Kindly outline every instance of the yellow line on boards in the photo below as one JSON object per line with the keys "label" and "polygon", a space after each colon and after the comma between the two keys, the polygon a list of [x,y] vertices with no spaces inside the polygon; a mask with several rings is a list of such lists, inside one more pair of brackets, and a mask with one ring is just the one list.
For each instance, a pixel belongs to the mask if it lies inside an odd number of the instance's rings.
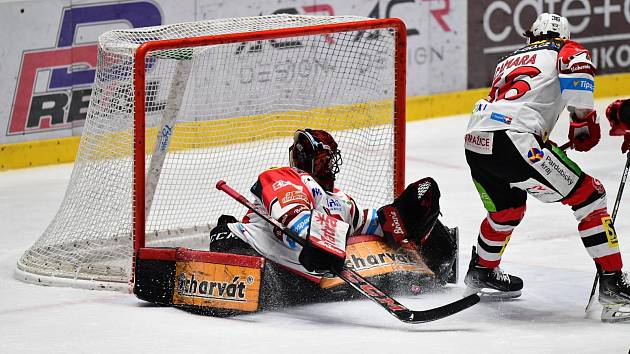
{"label": "yellow line on boards", "polygon": [[[222,120],[224,124],[192,122],[178,124],[170,150],[185,149],[177,144],[178,138],[195,133],[205,133],[203,142],[198,147],[204,147],[220,145],[214,138],[224,134],[224,129],[234,129],[240,127],[239,131],[232,135],[236,140],[229,143],[239,143],[247,141],[247,132],[258,127],[256,121],[265,121],[272,118],[285,122],[285,126],[277,130],[284,132],[300,128],[304,128],[307,120],[312,128],[335,130],[358,128],[369,124],[362,120],[360,112],[378,110],[378,114],[385,117],[390,116],[391,105],[383,102],[374,102],[354,105],[312,109],[305,112],[286,112],[253,117],[241,117]],[[6,144],[0,144],[0,171],[11,169],[74,162],[79,145],[80,136],[62,138]],[[469,113],[477,100],[486,96],[489,91],[488,87],[470,90],[411,97],[407,98],[407,122]],[[606,75],[596,77],[595,86],[595,97],[600,98],[630,95],[630,73]],[[111,143],[113,138],[120,138],[121,134],[127,139],[131,139],[133,135],[126,133],[110,133],[110,136],[102,136],[97,138]],[[332,124],[328,118],[332,115],[343,116],[344,124]],[[155,141],[154,134],[148,134],[146,150],[150,152]],[[286,133],[270,132],[265,138],[277,137]],[[387,123],[383,121],[370,124]],[[293,119],[279,119],[284,117]],[[249,118],[243,122],[242,118]],[[177,131],[181,132],[178,136]]]}

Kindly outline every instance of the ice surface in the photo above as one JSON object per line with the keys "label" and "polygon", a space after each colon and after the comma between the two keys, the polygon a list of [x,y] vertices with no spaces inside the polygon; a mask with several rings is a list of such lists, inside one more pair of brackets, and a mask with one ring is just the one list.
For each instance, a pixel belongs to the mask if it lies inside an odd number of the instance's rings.
{"label": "ice surface", "polygon": [[[577,236],[576,223],[569,208],[562,205],[546,205],[531,198],[524,221],[516,230],[504,255],[502,265],[505,270],[521,276],[525,283],[523,296],[515,301],[499,303],[483,303],[446,319],[422,325],[410,325],[399,322],[370,301],[358,301],[309,305],[285,310],[223,319],[194,315],[177,309],[152,306],[126,294],[30,285],[14,279],[13,274],[18,257],[36,240],[52,218],[61,200],[72,169],[72,164],[10,171],[0,174],[0,353],[117,353],[130,352],[165,353],[178,352],[255,353],[528,353],[626,353],[630,348],[630,324],[604,324],[599,321],[600,305],[586,316],[584,309],[594,274],[594,266]],[[463,135],[466,125],[466,115],[411,123],[407,127],[407,183],[428,175],[436,178],[442,192],[443,222],[449,226],[459,226],[462,245],[460,271],[465,271],[484,210],[470,179],[463,152]],[[569,152],[570,156],[586,171],[600,179],[607,188],[611,211],[625,161],[619,150],[621,139],[607,136],[608,124],[602,115],[602,142],[589,153]],[[439,305],[460,297],[464,289],[461,282],[439,293],[398,299],[410,308],[421,309]],[[630,191],[625,192],[618,215],[617,229],[624,258],[630,261]],[[567,119],[564,115],[551,138],[561,144],[566,141]],[[606,103],[613,99],[598,101],[598,111],[603,114]]]}

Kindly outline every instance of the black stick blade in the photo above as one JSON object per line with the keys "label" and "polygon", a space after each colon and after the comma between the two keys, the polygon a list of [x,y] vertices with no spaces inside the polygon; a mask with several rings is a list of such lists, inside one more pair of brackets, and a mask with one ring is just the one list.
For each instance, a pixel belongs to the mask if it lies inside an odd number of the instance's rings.
{"label": "black stick blade", "polygon": [[400,320],[407,323],[422,323],[429,322],[441,319],[457,313],[474,305],[480,301],[480,297],[476,294],[472,294],[454,302],[438,307],[426,310],[417,311],[409,310],[395,311],[394,315]]}

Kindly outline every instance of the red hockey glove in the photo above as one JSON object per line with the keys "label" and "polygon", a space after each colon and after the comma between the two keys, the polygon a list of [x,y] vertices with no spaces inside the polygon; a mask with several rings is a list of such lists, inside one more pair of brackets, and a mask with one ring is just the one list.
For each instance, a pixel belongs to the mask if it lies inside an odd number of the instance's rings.
{"label": "red hockey glove", "polygon": [[610,124],[611,128],[609,134],[612,136],[620,136],[626,134],[626,132],[630,131],[630,100],[616,100],[609,105],[606,110],[606,116]]}
{"label": "red hockey glove", "polygon": [[624,142],[623,142],[621,147],[622,153],[626,153],[630,148],[630,133],[626,133],[624,136]]}
{"label": "red hockey glove", "polygon": [[601,137],[601,133],[599,124],[597,121],[597,115],[595,111],[591,111],[587,116],[578,121],[576,116],[572,113],[570,114],[572,120],[569,130],[568,137],[571,143],[577,151],[588,151],[598,143]]}

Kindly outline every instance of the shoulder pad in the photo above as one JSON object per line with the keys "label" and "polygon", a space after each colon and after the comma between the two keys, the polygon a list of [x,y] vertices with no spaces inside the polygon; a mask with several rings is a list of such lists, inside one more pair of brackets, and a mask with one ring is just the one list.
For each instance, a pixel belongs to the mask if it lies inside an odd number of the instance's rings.
{"label": "shoulder pad", "polygon": [[586,53],[589,60],[591,60],[591,55],[589,51],[585,47],[578,43],[570,40],[566,40],[561,47],[560,51],[562,56],[567,57],[573,56],[573,55],[581,53]]}
{"label": "shoulder pad", "polygon": [[562,44],[562,40],[558,39],[551,40],[546,40],[534,42],[516,50],[511,53],[500,58],[499,63],[510,57],[528,52],[540,50],[552,50],[558,52],[560,51]]}

